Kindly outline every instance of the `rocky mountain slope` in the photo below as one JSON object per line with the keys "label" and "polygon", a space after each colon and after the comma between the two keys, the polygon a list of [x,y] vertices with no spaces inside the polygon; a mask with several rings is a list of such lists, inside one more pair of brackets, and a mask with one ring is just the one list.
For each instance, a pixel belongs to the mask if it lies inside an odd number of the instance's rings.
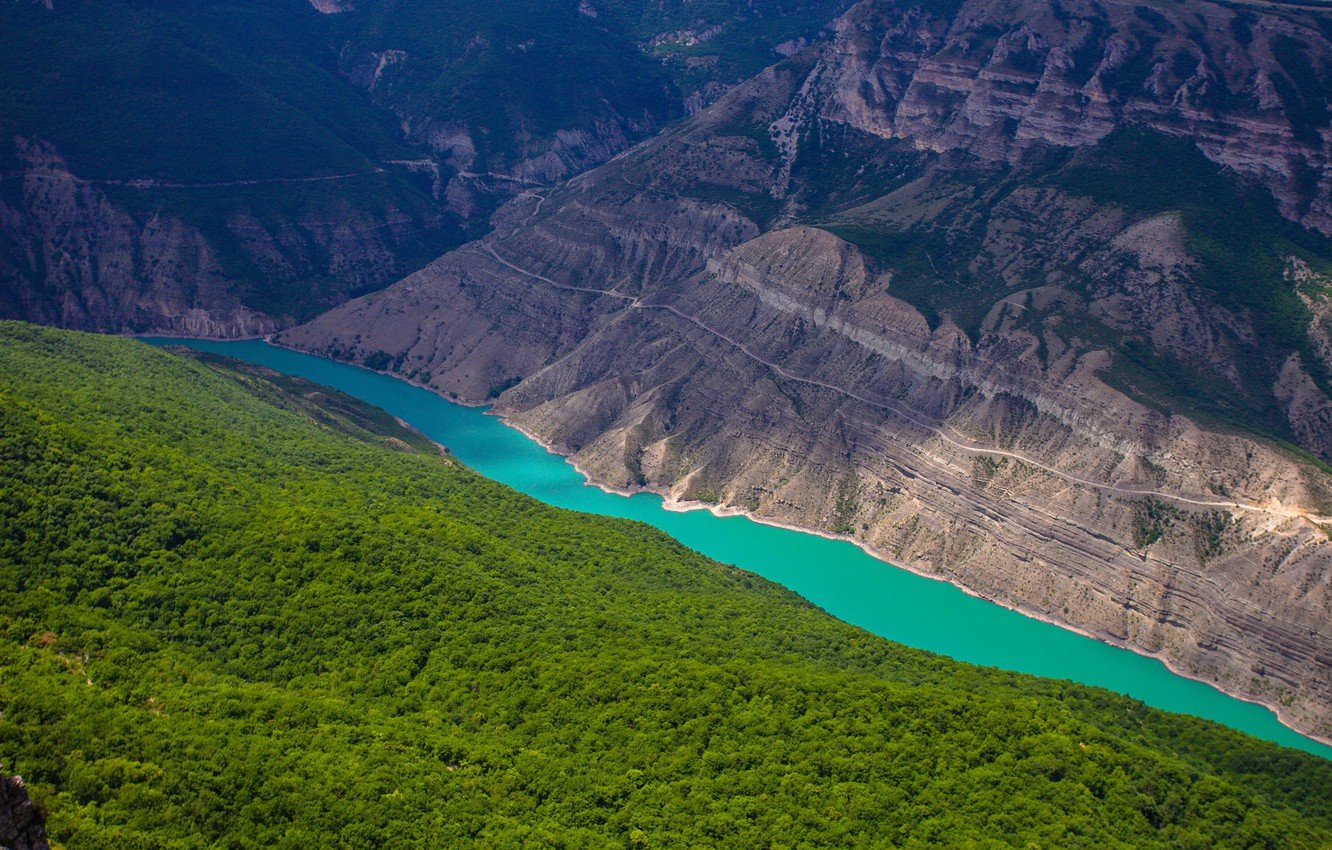
{"label": "rocky mountain slope", "polygon": [[396,279],[461,239],[462,230],[415,188],[405,174],[378,169],[321,178],[242,181],[235,185],[125,185],[124,181],[81,178],[53,146],[17,135],[12,140],[16,165],[0,186],[0,313],[59,326],[119,332],[169,331],[201,336],[248,336],[267,333]]}
{"label": "rocky mountain slope", "polygon": [[1328,337],[1327,98],[1331,52],[1318,11],[1203,4],[865,2],[837,20],[833,41],[803,49],[678,126],[557,190],[519,197],[496,215],[493,235],[448,254],[408,279],[280,335],[283,343],[391,370],[466,402],[484,402],[576,461],[595,480],[853,537],[889,560],[1104,639],[1156,655],[1179,670],[1272,706],[1299,729],[1332,738],[1332,409]]}
{"label": "rocky mountain slope", "polygon": [[400,277],[464,238],[463,228],[430,196],[429,183],[401,163],[420,157],[401,141],[390,117],[377,110],[328,67],[319,29],[326,19],[306,3],[121,3],[81,0],[51,5],[5,3],[0,9],[0,314],[80,328],[127,332],[162,330],[211,335],[248,335],[292,323]]}
{"label": "rocky mountain slope", "polygon": [[602,9],[580,2],[438,3],[413,0],[308,3],[304,0],[221,2],[73,0],[0,5],[0,315],[86,329],[230,336],[266,333],[393,282],[488,227],[489,212],[511,197],[604,161],[778,56],[772,45],[805,43],[846,4],[846,0],[789,0],[758,12],[735,0],[684,9],[620,0]]}

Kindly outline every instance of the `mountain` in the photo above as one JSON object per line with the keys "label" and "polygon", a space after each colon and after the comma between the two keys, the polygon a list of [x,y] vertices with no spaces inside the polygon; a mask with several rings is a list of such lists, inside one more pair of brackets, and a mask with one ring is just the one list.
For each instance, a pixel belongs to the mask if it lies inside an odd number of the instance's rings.
{"label": "mountain", "polygon": [[346,36],[338,55],[339,68],[347,81],[396,116],[406,138],[434,159],[441,199],[466,218],[483,220],[499,199],[571,175],[603,161],[654,132],[681,112],[680,96],[660,62],[642,52],[635,43],[590,8],[576,3],[529,0],[507,3],[433,3],[420,0],[385,0],[337,16],[337,30]]}
{"label": "mountain", "polygon": [[1092,688],[974,667],[889,643],[839,622],[764,579],[706,560],[645,525],[554,510],[479,477],[386,414],[323,387],[211,356],[181,356],[126,340],[0,322],[0,752],[45,812],[51,841],[62,847],[312,846],[655,846],[1054,845],[1071,847],[1316,846],[1332,840],[1332,763]]}
{"label": "mountain", "polygon": [[465,218],[482,220],[500,200],[578,173],[607,160],[686,112],[700,108],[782,56],[822,36],[824,26],[849,6],[849,0],[790,0],[760,4],[737,0],[700,3],[569,0],[522,0],[501,4],[379,0],[338,14],[338,30],[346,39],[338,54],[343,76],[397,116],[408,139],[430,153],[445,202]]}
{"label": "mountain", "polygon": [[343,82],[324,58],[328,47],[317,32],[324,18],[306,3],[75,2],[52,4],[6,3],[0,13],[0,314],[59,325],[124,332],[170,329],[198,335],[232,336],[264,333],[391,282],[465,237],[459,223],[436,204],[407,163],[421,157],[401,142],[392,121]]}
{"label": "mountain", "polygon": [[[832,0],[789,0],[760,15],[736,0],[687,9],[620,1],[603,13],[584,3],[393,0],[353,3],[294,0],[131,1],[63,0],[57,3],[11,2],[0,6],[0,316],[113,332],[167,331],[209,336],[246,336],[272,332],[403,277],[450,248],[487,231],[489,212],[513,196],[603,161],[653,133],[696,101],[709,98],[780,55],[754,44],[769,36],[803,44],[846,5]],[[696,36],[666,33],[654,42],[651,27],[701,27],[722,52],[707,54]]]}
{"label": "mountain", "polygon": [[1265,4],[863,0],[834,23],[829,41],[814,43],[735,88],[706,109],[562,187],[517,198],[493,217],[495,229],[382,292],[364,296],[280,335],[284,344],[383,368],[470,403],[486,402],[610,486],[641,488],[855,538],[892,562],[952,581],[985,597],[1161,658],[1179,670],[1275,708],[1288,723],[1327,739],[1332,733],[1332,302],[1328,154],[1332,52],[1323,9]]}

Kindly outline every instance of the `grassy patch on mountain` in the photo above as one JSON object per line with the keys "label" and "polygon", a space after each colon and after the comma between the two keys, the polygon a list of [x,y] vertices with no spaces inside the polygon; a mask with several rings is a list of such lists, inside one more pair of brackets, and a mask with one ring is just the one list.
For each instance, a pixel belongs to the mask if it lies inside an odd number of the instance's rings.
{"label": "grassy patch on mountain", "polygon": [[925,316],[931,327],[937,327],[945,313],[973,335],[996,297],[991,282],[963,272],[969,253],[979,249],[979,240],[957,240],[935,231],[894,231],[853,223],[838,223],[824,226],[833,234],[855,245],[869,258],[874,267],[892,272],[891,293],[913,305]]}
{"label": "grassy patch on mountain", "polygon": [[605,0],[593,4],[620,21],[627,32],[653,54],[667,60],[668,67],[684,90],[695,89],[712,79],[731,84],[750,77],[782,58],[774,49],[783,44],[815,40],[823,28],[853,4],[852,0],[777,0],[760,4],[739,0],[674,0],[645,3],[638,0]]}
{"label": "grassy patch on mountain", "polygon": [[791,168],[791,188],[803,211],[801,217],[814,221],[822,220],[854,206],[887,195],[916,177],[929,157],[910,145],[895,141],[888,141],[845,124],[813,119],[800,129],[796,156]]}
{"label": "grassy patch on mountain", "polygon": [[681,194],[685,197],[709,203],[726,205],[736,210],[760,226],[770,224],[781,212],[781,201],[762,189],[748,190],[736,187],[704,182],[698,182],[682,189]]}
{"label": "grassy patch on mountain", "polygon": [[1157,351],[1146,337],[1139,334],[1128,334],[1087,316],[1059,316],[1055,331],[1067,339],[1114,352],[1114,359],[1102,376],[1108,385],[1145,404],[1164,413],[1184,413],[1206,426],[1263,435],[1283,441],[1288,440],[1288,430],[1281,412],[1273,401],[1261,406],[1237,394],[1216,392],[1216,378],[1186,363]]}
{"label": "grassy patch on mountain", "polygon": [[[986,312],[1010,290],[1004,280],[976,269],[974,262],[981,253],[990,214],[999,203],[1030,176],[1029,172],[978,167],[975,163],[957,161],[940,173],[922,172],[919,155],[911,168],[909,154],[903,155],[898,178],[885,186],[890,191],[875,201],[851,194],[826,217],[815,216],[812,223],[859,247],[873,268],[892,273],[891,293],[916,307],[936,327],[945,315],[975,339]],[[902,224],[895,217],[904,216],[912,223]]]}
{"label": "grassy patch on mountain", "polygon": [[187,359],[134,342],[4,323],[0,334],[0,761],[24,775],[63,847],[484,846],[804,846],[986,844],[1085,846],[1313,846],[1332,840],[1332,764],[1198,720],[1159,712],[1101,690],[972,667],[892,644],[841,623],[762,579],[706,560],[643,525],[558,511],[477,477],[376,411],[329,390],[213,357]]}
{"label": "grassy patch on mountain", "polygon": [[1209,162],[1191,142],[1133,128],[1123,128],[1113,133],[1092,151],[1079,155],[1051,178],[1052,185],[1148,216],[1167,211],[1179,212],[1186,234],[1186,249],[1200,263],[1191,280],[1214,296],[1221,305],[1251,318],[1259,337],[1251,350],[1254,362],[1241,364],[1241,372],[1259,379],[1258,392],[1269,389],[1274,370],[1291,352],[1299,352],[1305,365],[1330,393],[1332,383],[1321,367],[1306,332],[1311,316],[1284,272],[1285,257],[1293,254],[1323,265],[1332,260],[1332,240],[1306,230],[1279,215],[1270,193]]}

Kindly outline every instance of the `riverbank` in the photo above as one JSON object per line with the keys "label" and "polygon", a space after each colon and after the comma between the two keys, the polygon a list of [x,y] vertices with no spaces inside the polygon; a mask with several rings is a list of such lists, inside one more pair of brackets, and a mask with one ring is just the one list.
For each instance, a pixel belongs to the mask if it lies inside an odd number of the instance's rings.
{"label": "riverbank", "polygon": [[1130,651],[1100,636],[1068,628],[1038,613],[1004,606],[933,574],[889,566],[893,561],[857,540],[756,516],[741,508],[677,499],[657,488],[630,489],[601,485],[575,463],[487,405],[463,405],[413,381],[263,342],[219,343],[172,338],[158,344],[182,344],[235,357],[326,384],[382,408],[436,442],[446,444],[454,457],[490,478],[557,507],[636,520],[657,527],[690,548],[783,585],[829,613],[887,639],[975,664],[1093,685],[1128,694],[1152,706],[1204,717],[1257,736],[1332,758],[1326,743],[1300,734],[1260,701],[1243,700],[1172,668],[1148,654]]}
{"label": "riverbank", "polygon": [[1278,702],[1267,702],[1244,695],[1215,682],[1190,674],[1161,654],[1148,652],[1118,640],[1106,633],[1097,634],[1057,619],[1037,609],[1010,606],[995,598],[987,596],[958,581],[909,563],[898,563],[883,552],[856,537],[797,525],[756,513],[749,509],[729,504],[677,499],[667,488],[648,485],[631,488],[620,487],[601,481],[572,458],[531,430],[489,406],[482,405],[487,413],[541,447],[550,454],[563,460],[583,478],[586,485],[608,494],[623,497],[645,494],[660,497],[664,510],[676,512],[706,511],[718,518],[740,517],[757,524],[853,545],[870,557],[891,568],[903,570],[916,576],[945,584],[969,596],[1028,618],[1134,654],[1158,662],[1174,675],[1208,686],[1234,699],[1269,710],[1286,728],[1310,740],[1332,747],[1332,737],[1324,737],[1296,725]]}

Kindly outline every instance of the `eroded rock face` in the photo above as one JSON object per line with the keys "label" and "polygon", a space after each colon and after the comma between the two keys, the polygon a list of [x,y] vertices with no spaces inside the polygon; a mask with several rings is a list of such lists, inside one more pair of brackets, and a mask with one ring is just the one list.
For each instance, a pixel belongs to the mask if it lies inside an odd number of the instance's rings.
{"label": "eroded rock face", "polygon": [[[950,136],[967,150],[936,150],[948,121],[903,124],[898,113],[917,75],[893,83],[894,68],[922,66],[885,34],[888,21],[927,42],[931,16],[864,3],[839,24],[840,39],[769,70],[669,132],[555,191],[517,199],[499,213],[494,236],[455,251],[389,289],[349,303],[280,336],[285,344],[359,362],[370,358],[438,392],[470,402],[493,401],[501,413],[573,459],[596,481],[622,488],[650,487],[680,501],[706,501],[859,539],[891,562],[950,580],[984,596],[1163,659],[1181,671],[1277,708],[1287,723],[1332,738],[1332,476],[1258,433],[1213,425],[1144,399],[1120,369],[1126,337],[1206,372],[1219,392],[1249,392],[1257,328],[1253,314],[1195,283],[1199,267],[1178,214],[1132,212],[1021,171],[1050,150],[1050,138],[1024,143],[1013,129]],[[1326,394],[1303,359],[1273,365],[1268,392],[1308,451],[1328,446]],[[962,257],[921,277],[937,258],[903,249],[878,260],[831,232],[848,220],[891,236],[921,232]],[[802,210],[854,194],[858,200],[822,216],[819,229],[792,222]],[[928,316],[918,286],[963,287],[967,288]],[[1319,306],[1324,292],[1291,260],[1290,284]],[[971,21],[964,5],[932,44]],[[872,40],[880,58],[858,67],[862,39]],[[815,125],[823,159],[801,158]],[[842,72],[865,97],[854,116]],[[854,150],[861,169],[831,168]]]}
{"label": "eroded rock face", "polygon": [[125,202],[154,187],[99,183],[78,178],[50,145],[18,138],[19,172],[4,176],[4,192],[0,192],[0,315],[76,329],[136,333],[156,332],[213,337],[244,337],[268,334],[309,314],[399,277],[408,267],[402,259],[415,243],[428,242],[438,219],[425,221],[401,209],[340,205],[340,217],[330,218],[314,209],[289,221],[260,220],[237,204],[218,229],[207,232],[178,214],[130,209]]}
{"label": "eroded rock face", "polygon": [[[824,53],[812,77],[810,91],[821,117],[885,137],[908,139],[919,148],[937,151],[964,149],[982,158],[1014,161],[1035,144],[1080,145],[1095,143],[1126,122],[1194,140],[1206,157],[1264,182],[1277,197],[1284,214],[1322,232],[1332,232],[1332,183],[1325,167],[1329,157],[1325,91],[1332,55],[1315,18],[1274,10],[1262,13],[1220,4],[1181,5],[1077,0],[1033,4],[1022,0],[966,0],[956,10],[936,11],[893,3],[861,3],[837,22],[836,47]],[[810,111],[803,104],[797,123]]]}
{"label": "eroded rock face", "polygon": [[0,846],[9,850],[48,850],[49,846],[44,827],[44,817],[30,799],[21,777],[2,777],[0,781]]}

